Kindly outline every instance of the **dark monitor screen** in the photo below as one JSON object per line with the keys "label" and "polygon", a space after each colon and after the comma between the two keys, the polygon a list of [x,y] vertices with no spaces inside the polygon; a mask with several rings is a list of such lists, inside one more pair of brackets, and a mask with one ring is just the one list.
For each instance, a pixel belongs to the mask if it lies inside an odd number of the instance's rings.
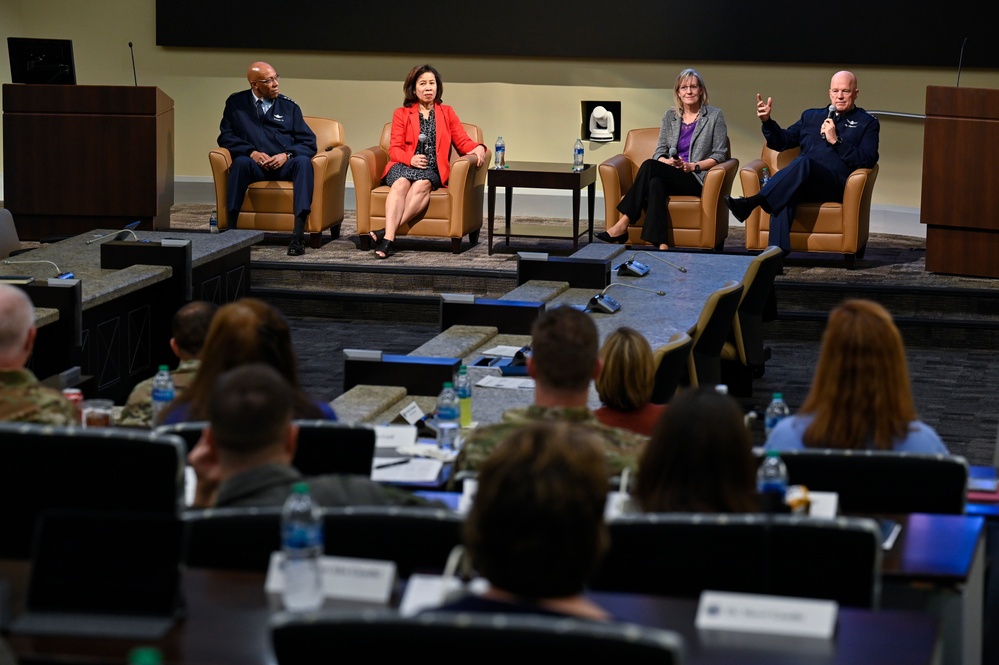
{"label": "dark monitor screen", "polygon": [[45,84],[76,84],[76,73],[71,40],[7,37],[12,83]]}

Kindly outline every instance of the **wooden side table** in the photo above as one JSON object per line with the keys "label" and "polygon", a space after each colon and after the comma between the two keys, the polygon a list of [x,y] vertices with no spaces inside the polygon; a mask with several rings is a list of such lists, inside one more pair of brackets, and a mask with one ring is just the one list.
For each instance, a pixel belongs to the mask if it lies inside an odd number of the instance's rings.
{"label": "wooden side table", "polygon": [[593,241],[593,225],[595,198],[596,166],[591,164],[585,165],[583,171],[573,171],[571,164],[538,162],[508,162],[506,169],[490,169],[488,173],[488,254],[492,255],[496,188],[505,187],[506,221],[504,235],[507,247],[511,236],[522,237],[567,239],[566,229],[535,224],[519,224],[511,230],[512,187],[559,189],[568,189],[573,191],[573,222],[571,236],[574,251],[578,249],[580,201],[580,190],[587,186],[588,224],[587,231],[589,243]]}

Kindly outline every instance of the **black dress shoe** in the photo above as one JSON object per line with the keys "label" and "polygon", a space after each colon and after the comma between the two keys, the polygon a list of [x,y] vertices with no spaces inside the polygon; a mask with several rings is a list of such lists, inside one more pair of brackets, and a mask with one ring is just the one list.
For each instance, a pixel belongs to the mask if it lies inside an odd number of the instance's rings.
{"label": "black dress shoe", "polygon": [[606,231],[595,233],[595,237],[603,242],[621,244],[625,244],[628,239],[628,235],[627,230],[624,234],[617,236],[612,236]]}
{"label": "black dress shoe", "polygon": [[302,238],[294,235],[288,247],[287,254],[289,256],[300,256],[305,254],[305,250],[303,245]]}
{"label": "black dress shoe", "polygon": [[726,195],[724,199],[727,206],[739,222],[745,222],[756,206],[753,202],[746,198],[740,197],[736,198]]}

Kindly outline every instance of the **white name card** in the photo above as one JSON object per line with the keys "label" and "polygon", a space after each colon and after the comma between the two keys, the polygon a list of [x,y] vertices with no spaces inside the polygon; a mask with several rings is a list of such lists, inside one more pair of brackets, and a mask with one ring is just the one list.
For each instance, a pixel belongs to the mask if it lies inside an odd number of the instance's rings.
{"label": "white name card", "polygon": [[424,413],[420,408],[418,404],[414,401],[402,409],[400,413],[409,425],[414,425],[424,417]]}
{"label": "white name card", "polygon": [[376,447],[396,449],[400,447],[415,445],[417,438],[417,429],[411,425],[380,425],[374,427],[376,438]]}
{"label": "white name card", "polygon": [[711,591],[703,591],[700,597],[695,624],[698,629],[732,631],[830,639],[834,633],[839,604],[834,601]]}
{"label": "white name card", "polygon": [[[321,575],[324,597],[341,600],[358,601],[385,605],[389,602],[396,575],[396,566],[395,562],[342,557],[322,556],[320,562]],[[284,589],[283,566],[284,556],[283,552],[277,551],[272,553],[265,582],[265,591],[269,593],[281,593]]]}

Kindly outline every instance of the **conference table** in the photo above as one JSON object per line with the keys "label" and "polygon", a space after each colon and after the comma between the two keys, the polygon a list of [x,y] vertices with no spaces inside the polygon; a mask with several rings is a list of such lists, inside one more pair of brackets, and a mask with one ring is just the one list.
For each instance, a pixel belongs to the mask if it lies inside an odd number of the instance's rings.
{"label": "conference table", "polygon": [[[82,386],[89,397],[106,397],[122,403],[137,382],[152,375],[159,364],[174,362],[169,346],[171,317],[178,307],[193,298],[223,304],[245,296],[249,291],[250,247],[263,239],[263,232],[237,229],[220,234],[140,231],[135,232],[140,242],[115,242],[111,237],[117,230],[99,229],[25,252],[0,265],[0,274],[17,274],[34,278],[34,282],[23,287],[38,307],[58,310],[58,316],[36,321],[40,324],[31,368],[42,379],[78,365],[83,375],[94,377],[91,384]],[[178,245],[190,243],[180,264],[172,256],[173,266],[165,262],[161,251],[163,243]],[[102,268],[104,252],[116,250],[119,268]],[[73,273],[73,279],[54,279],[57,273]]]}
{"label": "conference table", "polygon": [[[696,600],[595,592],[591,598],[611,612],[619,620],[678,632],[686,641],[689,665],[707,665],[736,663],[767,665],[808,662],[818,664],[869,665],[929,665],[935,662],[938,645],[937,621],[926,613],[840,608],[836,635],[829,641],[744,634],[726,631],[701,631],[695,628]],[[264,574],[201,570],[185,570],[183,581],[187,615],[165,637],[153,644],[163,651],[165,664],[206,665],[260,665],[274,663],[269,641],[269,620],[280,607],[279,601],[264,592]],[[11,636],[7,638],[14,653],[24,661],[43,659],[79,663],[124,662],[128,652],[141,644],[130,640]],[[27,563],[0,561],[0,577],[9,578],[16,607],[21,601]],[[406,655],[406,644],[399,645],[400,655]]]}

